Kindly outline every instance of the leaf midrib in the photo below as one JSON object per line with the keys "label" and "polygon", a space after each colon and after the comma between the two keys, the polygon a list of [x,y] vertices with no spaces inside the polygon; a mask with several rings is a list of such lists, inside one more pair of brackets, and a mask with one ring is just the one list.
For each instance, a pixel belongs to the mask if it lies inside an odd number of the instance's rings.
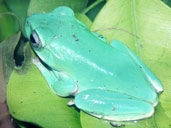
{"label": "leaf midrib", "polygon": [[[133,32],[136,36],[138,34],[137,31],[136,20],[136,16],[135,12],[136,14],[135,7],[135,0],[131,0],[131,7],[132,19],[131,17],[132,21]],[[140,57],[140,51],[139,46],[139,42],[137,38],[135,38],[135,42],[136,52],[137,56]]]}

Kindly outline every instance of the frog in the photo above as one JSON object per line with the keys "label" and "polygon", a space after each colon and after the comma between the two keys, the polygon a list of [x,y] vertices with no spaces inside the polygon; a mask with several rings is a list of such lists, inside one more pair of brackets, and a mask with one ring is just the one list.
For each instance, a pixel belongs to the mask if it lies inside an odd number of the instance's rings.
{"label": "frog", "polygon": [[163,86],[159,79],[155,75],[133,51],[124,43],[115,39],[107,43],[106,39],[101,35],[95,32],[91,32],[87,26],[76,18],[72,9],[65,6],[59,6],[51,12],[43,13],[35,13],[27,18],[25,24],[25,29],[26,35],[30,43],[31,47],[38,59],[34,61],[34,62],[46,80],[52,92],[59,96],[64,98],[73,97],[73,100],[69,102],[69,105],[75,105],[77,108],[86,113],[97,118],[115,121],[126,121],[144,119],[152,116],[158,103],[158,95],[163,92]]}

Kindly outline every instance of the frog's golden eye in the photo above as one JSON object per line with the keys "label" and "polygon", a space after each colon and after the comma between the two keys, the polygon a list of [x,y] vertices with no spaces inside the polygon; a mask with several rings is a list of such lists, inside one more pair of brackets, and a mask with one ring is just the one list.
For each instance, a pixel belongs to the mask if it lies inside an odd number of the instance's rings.
{"label": "frog's golden eye", "polygon": [[30,36],[30,41],[32,46],[36,48],[38,48],[42,47],[42,43],[36,31],[33,31],[31,35]]}

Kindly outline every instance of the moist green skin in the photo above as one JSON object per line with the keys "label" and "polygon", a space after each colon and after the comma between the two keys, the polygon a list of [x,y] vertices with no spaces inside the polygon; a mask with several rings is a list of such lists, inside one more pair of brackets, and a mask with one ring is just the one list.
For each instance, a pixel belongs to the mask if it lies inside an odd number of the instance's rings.
{"label": "moist green skin", "polygon": [[53,12],[45,13],[35,14],[27,18],[25,26],[25,29],[27,36],[31,43],[32,48],[39,58],[51,68],[47,69],[43,64],[34,61],[37,66],[44,76],[53,92],[60,96],[65,97],[72,95],[76,96],[74,100],[76,106],[82,110],[96,117],[111,120],[123,121],[128,120],[135,120],[149,117],[154,113],[154,108],[158,102],[157,93],[161,93],[163,91],[163,87],[158,79],[138,57],[124,44],[116,40],[111,41],[108,45],[105,40],[105,39],[98,34],[90,32],[86,26],[75,18],[72,10],[67,7],[58,7]]}

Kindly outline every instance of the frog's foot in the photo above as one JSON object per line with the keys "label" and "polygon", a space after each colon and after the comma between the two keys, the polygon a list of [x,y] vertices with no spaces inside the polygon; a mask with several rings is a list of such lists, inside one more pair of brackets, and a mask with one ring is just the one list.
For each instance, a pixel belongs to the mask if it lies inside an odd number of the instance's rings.
{"label": "frog's foot", "polygon": [[154,109],[152,105],[148,102],[147,102],[137,99],[125,94],[120,94],[122,93],[112,91],[99,89],[89,89],[91,90],[87,90],[79,92],[75,97],[74,101],[76,106],[77,107],[82,110],[88,113],[89,114],[99,118],[107,119],[108,120],[121,121],[125,121],[136,120],[150,117],[154,113]]}
{"label": "frog's foot", "polygon": [[110,42],[111,46],[112,46],[122,52],[130,56],[133,60],[144,73],[146,77],[149,81],[156,91],[157,93],[161,93],[163,91],[163,87],[160,81],[147,66],[137,57],[135,53],[134,53],[124,44],[116,40],[113,40]]}
{"label": "frog's foot", "polygon": [[61,72],[51,69],[46,68],[38,59],[33,59],[33,62],[38,68],[41,72],[44,77],[48,83],[49,87],[51,88],[53,92],[62,97],[66,97],[72,95],[73,95],[78,92],[78,87],[76,83],[72,78],[65,74],[66,73]]}

